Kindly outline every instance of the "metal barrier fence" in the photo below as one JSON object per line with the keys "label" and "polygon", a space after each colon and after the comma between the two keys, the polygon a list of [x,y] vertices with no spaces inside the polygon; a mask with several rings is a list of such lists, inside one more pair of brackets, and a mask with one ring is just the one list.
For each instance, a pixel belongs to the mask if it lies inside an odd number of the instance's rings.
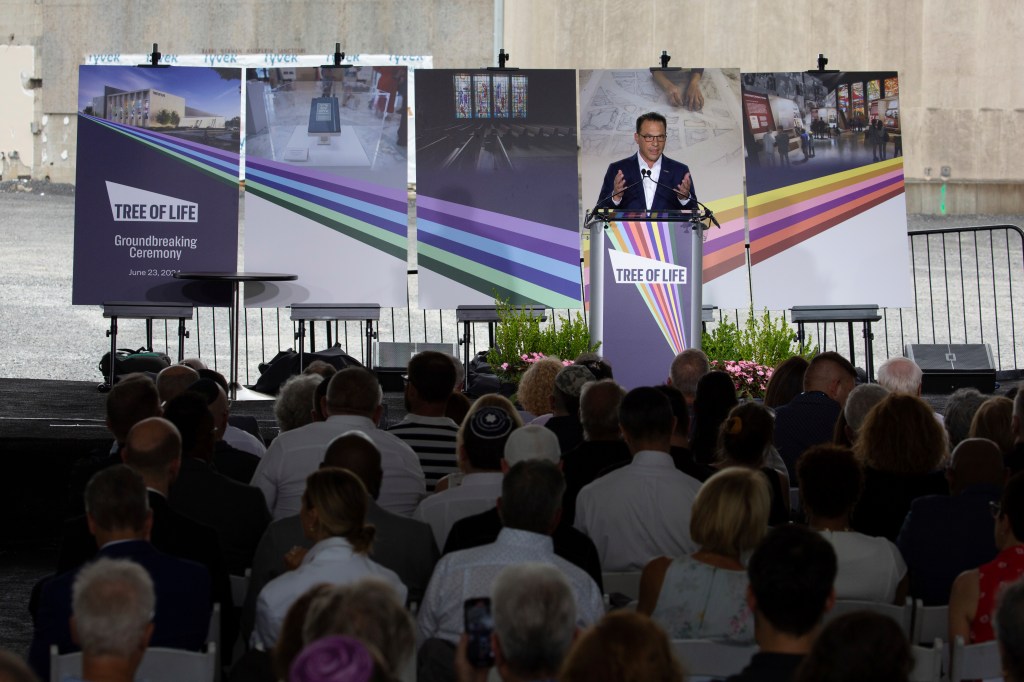
{"label": "metal barrier fence", "polygon": [[[988,226],[923,230],[909,234],[915,307],[881,309],[882,320],[873,324],[875,367],[890,356],[903,355],[905,344],[990,343],[999,378],[1020,378],[1019,362],[1024,359],[1016,331],[1016,302],[1024,300],[1024,230],[1014,225]],[[278,351],[296,347],[296,326],[291,322],[288,308],[249,308],[242,321],[239,373],[242,383],[253,384],[259,376],[258,365],[273,358]],[[461,358],[463,329],[456,322],[454,310],[425,310],[410,308],[382,308],[377,331],[377,343],[451,343]],[[197,308],[186,345],[186,356],[197,356],[222,373],[228,374],[228,315],[225,308]],[[362,322],[317,323],[308,332],[312,348],[321,349],[336,342],[365,364],[365,328]],[[822,350],[835,350],[848,357],[850,352],[846,323],[817,323],[805,327],[812,341]],[[469,342],[471,355],[488,347],[486,324],[471,325]],[[162,343],[173,358],[177,350],[173,327],[164,325]],[[742,325],[748,310],[716,310],[719,322],[726,316]],[[854,351],[858,364],[863,363],[863,341],[858,324],[855,331]],[[573,310],[552,310],[547,324],[557,324],[557,318],[577,313]],[[770,311],[773,317],[780,315],[791,323],[789,311]],[[870,274],[870,246],[862,257]],[[410,288],[416,289],[415,272],[410,272]]]}

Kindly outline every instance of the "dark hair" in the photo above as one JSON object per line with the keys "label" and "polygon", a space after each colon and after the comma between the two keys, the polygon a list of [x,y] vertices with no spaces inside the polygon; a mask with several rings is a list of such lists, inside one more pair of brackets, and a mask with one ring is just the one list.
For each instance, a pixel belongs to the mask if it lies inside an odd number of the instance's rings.
{"label": "dark hair", "polygon": [[1007,679],[1024,680],[1024,581],[1019,580],[1005,587],[1000,598],[995,617],[995,628],[1000,645],[1002,662]]}
{"label": "dark hair", "polygon": [[204,368],[197,371],[199,375],[200,379],[208,379],[213,381],[219,385],[222,390],[227,394],[229,392],[228,383],[224,375],[212,369]]}
{"label": "dark hair", "polygon": [[699,462],[706,463],[713,461],[717,444],[720,425],[726,418],[732,408],[738,404],[735,386],[731,377],[725,372],[713,370],[698,379],[692,418],[695,422],[694,432],[690,445],[695,457]]}
{"label": "dark hair", "polygon": [[407,373],[409,382],[416,390],[419,396],[424,402],[436,404],[445,402],[454,389],[456,378],[455,366],[450,355],[435,351],[420,351],[409,360]]}
{"label": "dark hair", "polygon": [[1019,540],[1024,539],[1024,471],[1012,476],[1005,484],[1000,503],[1000,513],[1008,518],[1011,530],[1015,538]]}
{"label": "dark hair", "polygon": [[326,378],[318,384],[313,395],[313,403],[310,409],[314,410],[320,419],[326,419],[327,415],[322,411],[321,404],[326,397],[330,382],[330,380]]}
{"label": "dark hair", "polygon": [[126,530],[141,531],[144,526],[149,508],[146,486],[140,474],[126,465],[119,464],[104,469],[94,475],[87,484],[84,496],[86,512],[94,519],[97,526],[104,530]]}
{"label": "dark hair", "polygon": [[500,510],[501,519],[505,527],[545,534],[549,534],[556,511],[561,507],[565,486],[565,481],[561,471],[554,463],[544,460],[524,460],[514,465],[505,476],[502,482],[502,492]]}
{"label": "dark hair", "polygon": [[913,659],[907,638],[896,621],[878,613],[867,611],[857,611],[837,617],[826,625],[818,636],[811,650],[796,672],[794,678],[795,682],[860,682],[864,680],[875,682],[906,682],[913,667]]}
{"label": "dark hair", "polygon": [[815,516],[828,519],[837,518],[851,511],[859,498],[863,487],[863,472],[851,449],[825,444],[811,447],[800,456],[796,464],[796,473],[804,508]]}
{"label": "dark hair", "polygon": [[208,406],[207,398],[203,394],[190,390],[179,395],[165,404],[164,417],[176,427],[181,435],[182,449],[183,454],[193,454],[201,441],[201,436],[205,435],[208,444],[212,445],[214,441],[212,433],[214,426],[214,418]]}
{"label": "dark hair", "polygon": [[380,385],[375,375],[366,368],[353,366],[344,369],[336,373],[330,380],[326,393],[328,410],[333,414],[355,414],[367,416],[373,413],[380,404],[382,398]]}
{"label": "dark hair", "polygon": [[596,380],[613,379],[613,368],[609,362],[595,353],[591,353],[587,352],[580,355],[575,359],[574,364],[585,366],[592,372]]}
{"label": "dark hair", "polygon": [[462,393],[453,391],[449,396],[446,403],[445,416],[450,418],[457,424],[461,425],[469,411],[471,404],[470,400]]}
{"label": "dark hair", "polygon": [[719,432],[718,449],[719,457],[737,464],[754,468],[759,468],[763,465],[767,446],[772,442],[774,429],[774,417],[768,409],[755,402],[747,402],[738,405],[731,410],[727,419],[722,422]]}
{"label": "dark hair", "polygon": [[659,113],[655,112],[648,112],[639,116],[636,121],[636,133],[640,133],[643,123],[649,121],[659,122],[667,129],[667,121],[666,117]]}
{"label": "dark hair", "polygon": [[123,378],[111,388],[106,400],[106,415],[109,427],[116,440],[123,443],[128,433],[135,424],[147,418],[160,415],[160,401],[155,383],[144,374],[130,374]]}
{"label": "dark hair", "polygon": [[833,351],[825,351],[815,356],[809,363],[804,375],[804,390],[814,390],[817,383],[822,377],[828,375],[827,365],[831,365],[855,380],[857,376],[856,370],[849,360],[838,353]]}
{"label": "dark hair", "polygon": [[748,565],[750,588],[757,602],[756,608],[769,623],[781,632],[797,636],[801,636],[811,631],[822,620],[837,572],[837,558],[832,545],[818,533],[802,526],[786,525],[773,528],[754,552]]}
{"label": "dark hair", "polygon": [[681,391],[673,386],[665,385],[659,385],[654,387],[668,398],[673,414],[676,420],[676,433],[688,434],[690,422],[689,412],[685,400]]}
{"label": "dark hair", "polygon": [[809,364],[807,360],[801,356],[794,356],[785,360],[775,367],[768,382],[763,402],[766,407],[774,408],[788,403],[803,391],[803,379]]}
{"label": "dark hair", "polygon": [[639,387],[628,392],[622,399],[619,409],[619,420],[621,428],[633,439],[648,440],[661,438],[670,439],[672,431],[672,409],[669,400],[662,392],[652,387]]}

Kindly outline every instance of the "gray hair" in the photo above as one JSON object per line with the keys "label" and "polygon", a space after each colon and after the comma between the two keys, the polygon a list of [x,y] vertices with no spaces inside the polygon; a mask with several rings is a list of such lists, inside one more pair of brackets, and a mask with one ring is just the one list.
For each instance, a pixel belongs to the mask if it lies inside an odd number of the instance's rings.
{"label": "gray hair", "polygon": [[944,425],[949,437],[950,447],[954,447],[969,436],[971,424],[976,413],[982,404],[986,401],[987,397],[975,388],[961,388],[952,393],[947,402],[944,412]]}
{"label": "gray hair", "polygon": [[854,433],[859,432],[870,410],[884,399],[891,391],[880,384],[862,384],[855,387],[850,393],[844,408],[844,414],[847,424]]}
{"label": "gray hair", "polygon": [[580,400],[580,419],[585,434],[588,440],[616,439],[619,434],[619,405],[627,392],[612,379],[605,379],[584,384],[581,391]]}
{"label": "gray hair", "polygon": [[922,369],[911,359],[899,355],[888,359],[879,366],[877,374],[877,382],[894,393],[904,393],[917,396],[920,392],[923,374]]}
{"label": "gray hair", "polygon": [[1003,589],[996,613],[995,621],[995,629],[1000,646],[1003,669],[1007,678],[1015,681],[1024,680],[1024,581],[1018,580]]}
{"label": "gray hair", "polygon": [[702,350],[692,348],[683,351],[675,357],[670,367],[670,377],[671,385],[678,389],[684,396],[692,399],[695,395],[698,381],[701,377],[710,372],[710,363],[706,354]]}
{"label": "gray hair", "polygon": [[285,432],[311,423],[314,396],[318,385],[324,380],[323,376],[318,374],[306,374],[290,377],[281,387],[274,405],[274,414],[281,432]]}
{"label": "gray hair", "polygon": [[506,567],[496,578],[492,587],[492,604],[495,633],[508,666],[516,675],[532,679],[544,676],[553,676],[559,669],[572,643],[576,625],[576,606],[574,594],[568,582],[559,570],[549,564],[523,563]]}
{"label": "gray hair", "polygon": [[153,582],[146,570],[139,565],[127,559],[100,558],[82,569],[75,579],[72,590],[72,607],[79,644],[86,655],[128,658],[143,646],[146,627],[153,619],[155,603]]}

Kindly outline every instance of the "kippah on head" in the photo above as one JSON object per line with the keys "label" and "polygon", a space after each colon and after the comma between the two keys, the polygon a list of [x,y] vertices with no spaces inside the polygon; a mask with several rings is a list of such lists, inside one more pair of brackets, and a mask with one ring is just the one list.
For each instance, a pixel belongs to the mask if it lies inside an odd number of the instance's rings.
{"label": "kippah on head", "polygon": [[569,365],[559,371],[555,379],[555,387],[564,393],[575,398],[579,398],[583,385],[596,379],[593,373],[586,367],[582,365]]}
{"label": "kippah on head", "polygon": [[316,640],[305,647],[290,666],[289,679],[294,682],[368,682],[373,679],[374,665],[373,658],[364,643],[354,637],[335,635]]}
{"label": "kippah on head", "polygon": [[486,440],[492,440],[506,437],[514,428],[514,424],[506,411],[495,407],[484,407],[474,413],[470,418],[468,428],[471,433],[478,438]]}
{"label": "kippah on head", "polygon": [[542,426],[534,425],[527,425],[513,431],[506,442],[504,452],[504,458],[510,467],[522,461],[532,459],[549,461],[558,465],[561,459],[561,453],[558,439],[553,431]]}

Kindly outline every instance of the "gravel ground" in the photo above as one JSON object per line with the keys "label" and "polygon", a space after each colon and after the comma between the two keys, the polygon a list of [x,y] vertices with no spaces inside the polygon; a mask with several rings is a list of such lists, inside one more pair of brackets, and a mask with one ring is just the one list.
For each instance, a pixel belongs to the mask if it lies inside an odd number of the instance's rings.
{"label": "gravel ground", "polygon": [[[110,326],[96,306],[71,306],[74,205],[74,186],[34,181],[0,182],[0,233],[8,247],[3,250],[0,287],[0,377],[69,380],[100,380],[96,364],[108,347],[106,332]],[[292,346],[292,328],[286,314],[247,312],[250,346],[248,356],[249,382],[256,380],[258,362],[275,354],[279,338],[282,347]],[[381,339],[403,341],[410,336],[439,342],[443,328],[446,342],[454,342],[454,316],[452,311],[423,315],[415,310],[411,318],[403,311],[396,311],[395,316],[385,314],[381,322]],[[193,331],[186,345],[186,355],[200,355],[227,374],[227,316],[224,310],[199,312],[200,333],[195,332],[195,321],[188,326]],[[909,216],[910,231],[939,227],[1004,224],[1024,225],[1024,215],[916,216]],[[142,321],[127,320],[119,324],[119,346],[141,346],[145,340]],[[345,341],[349,348],[358,348],[362,332],[354,325]],[[156,323],[156,346],[163,346],[165,337],[163,324]],[[175,349],[174,330],[169,328],[170,346]],[[260,348],[260,326],[267,344]],[[318,335],[317,346],[323,346],[323,337]]]}

